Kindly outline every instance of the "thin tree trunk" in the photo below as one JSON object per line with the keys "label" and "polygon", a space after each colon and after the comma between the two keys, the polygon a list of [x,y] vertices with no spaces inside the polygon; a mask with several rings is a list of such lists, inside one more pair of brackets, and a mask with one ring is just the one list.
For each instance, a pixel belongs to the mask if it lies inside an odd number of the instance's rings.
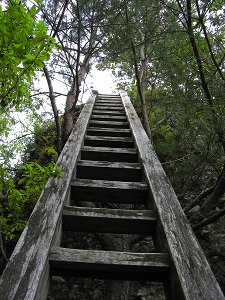
{"label": "thin tree trunk", "polygon": [[66,102],[64,117],[63,128],[63,143],[65,144],[72,130],[74,123],[74,109],[77,104],[80,91],[80,88],[81,84],[85,77],[87,73],[87,67],[89,62],[90,56],[89,59],[86,59],[79,69],[73,84],[70,90],[67,95]]}
{"label": "thin tree trunk", "polygon": [[133,53],[134,58],[135,74],[137,82],[137,86],[140,99],[141,103],[141,107],[143,120],[143,125],[147,134],[150,139],[151,137],[151,132],[149,124],[149,119],[148,117],[146,104],[145,97],[145,90],[146,78],[147,62],[146,58],[142,60],[142,71],[141,69],[142,74],[139,73],[137,60],[136,59],[136,51],[133,42],[131,42],[131,45]]}
{"label": "thin tree trunk", "polygon": [[49,96],[51,103],[52,108],[54,116],[56,128],[57,134],[57,150],[58,154],[60,154],[62,149],[62,131],[60,121],[58,114],[58,111],[55,102],[55,97],[53,89],[52,82],[50,76],[50,75],[46,66],[45,64],[43,70],[46,78],[49,90]]}
{"label": "thin tree trunk", "polygon": [[197,9],[198,17],[199,17],[199,21],[202,27],[204,35],[209,51],[211,58],[220,76],[224,83],[225,83],[225,78],[221,69],[218,63],[217,62],[211,46],[208,36],[205,24],[203,18],[203,16],[201,14],[198,0],[195,0]]}
{"label": "thin tree trunk", "polygon": [[206,200],[201,208],[204,212],[206,214],[208,214],[211,209],[216,205],[223,196],[225,192],[225,165],[224,163],[222,175],[218,181],[213,192],[210,197]]}
{"label": "thin tree trunk", "polygon": [[[214,106],[213,98],[210,91],[206,80],[204,71],[203,64],[198,47],[196,42],[192,24],[192,15],[191,0],[187,0],[187,21],[188,33],[190,42],[194,55],[197,64],[202,87],[211,110],[214,125],[215,133],[217,134],[219,142],[223,149],[225,154],[225,142],[224,131],[221,127],[218,121],[216,112]],[[202,207],[205,213],[208,213],[210,210],[220,198],[221,194],[225,192],[225,166],[224,168],[224,174],[219,181],[214,190],[211,197],[206,201]]]}
{"label": "thin tree trunk", "polygon": [[147,111],[146,101],[145,96],[145,92],[147,88],[147,64],[147,60],[145,48],[145,38],[144,34],[140,31],[140,33],[142,37],[142,43],[140,51],[141,62],[140,75],[139,74],[140,80],[140,89],[141,97],[142,111],[144,126],[147,134],[150,139],[151,137],[151,132],[149,124],[149,119]]}
{"label": "thin tree trunk", "polygon": [[[148,117],[146,104],[145,97],[146,84],[147,68],[147,60],[144,49],[144,44],[145,40],[143,36],[142,34],[141,58],[141,69],[139,73],[138,66],[138,62],[137,62],[135,46],[132,40],[132,37],[130,38],[131,42],[131,47],[133,54],[133,58],[135,70],[135,77],[136,77],[138,93],[140,98],[142,114],[144,128],[149,138],[151,138],[151,132],[149,124],[149,119]],[[124,0],[125,13],[127,26],[129,25],[129,21],[127,5],[127,0]]]}

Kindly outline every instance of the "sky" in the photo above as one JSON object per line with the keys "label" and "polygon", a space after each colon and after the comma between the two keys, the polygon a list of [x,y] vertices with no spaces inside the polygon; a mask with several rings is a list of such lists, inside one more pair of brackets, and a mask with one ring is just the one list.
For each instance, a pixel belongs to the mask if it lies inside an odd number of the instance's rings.
{"label": "sky", "polygon": [[[117,88],[116,79],[111,70],[108,69],[104,71],[98,71],[94,65],[88,75],[87,75],[84,86],[81,88],[81,92],[86,91],[80,95],[83,104],[87,101],[91,94],[91,90],[97,90],[101,94],[108,94],[117,93]],[[64,84],[55,80],[53,83],[53,88],[55,93],[58,92],[66,95],[68,91],[68,87]],[[63,113],[65,106],[66,96],[58,96],[56,99],[56,104],[58,109]],[[48,88],[47,83],[45,77],[39,77],[39,81],[37,83],[37,87],[41,88],[41,91],[48,92]],[[51,112],[50,104],[49,100],[48,105]],[[48,110],[47,106],[45,109]]]}
{"label": "sky", "polygon": [[92,70],[90,75],[88,75],[87,80],[87,84],[93,87],[92,89],[96,90],[100,93],[104,94],[105,93],[116,93],[116,78],[112,75],[112,71],[110,70],[100,71],[93,67],[93,70]]}

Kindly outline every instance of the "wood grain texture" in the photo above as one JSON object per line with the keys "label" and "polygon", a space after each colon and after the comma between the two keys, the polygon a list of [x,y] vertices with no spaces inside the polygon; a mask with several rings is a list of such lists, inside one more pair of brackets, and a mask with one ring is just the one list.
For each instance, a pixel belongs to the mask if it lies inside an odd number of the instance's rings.
{"label": "wood grain texture", "polygon": [[139,164],[137,163],[116,162],[100,161],[81,160],[77,162],[77,170],[76,174],[77,178],[90,179],[104,180],[129,181],[142,181],[143,173],[141,168]]}
{"label": "wood grain texture", "polygon": [[109,121],[92,120],[90,120],[89,125],[91,127],[99,127],[116,128],[129,128],[129,126],[128,122]]}
{"label": "wood grain texture", "polygon": [[114,106],[97,105],[97,103],[94,108],[96,110],[106,110],[119,111],[123,112],[124,111],[124,107],[120,106],[122,107]]}
{"label": "wood grain texture", "polygon": [[123,148],[100,147],[94,147],[84,146],[82,149],[81,155],[81,159],[91,160],[95,160],[99,161],[100,160],[105,161],[126,162],[137,162],[138,157],[137,152],[135,149]]}
{"label": "wood grain texture", "polygon": [[126,182],[112,181],[102,180],[80,179],[76,179],[71,182],[71,200],[76,203],[78,201],[104,202],[123,203],[145,204],[148,194],[148,190],[146,184],[141,182]]}
{"label": "wood grain texture", "polygon": [[30,217],[29,221],[22,234],[17,244],[9,262],[0,280],[0,298],[4,300],[27,300],[38,299],[42,300],[46,298],[47,292],[48,268],[48,257],[50,246],[53,242],[57,231],[60,225],[59,222],[64,202],[66,201],[69,193],[71,180],[73,176],[73,171],[77,160],[79,156],[84,136],[93,107],[95,98],[90,98],[84,107],[72,132],[59,158],[57,163],[61,168],[63,172],[63,177],[55,177],[50,179],[47,183]]}
{"label": "wood grain texture", "polygon": [[126,112],[138,149],[140,160],[142,161],[147,180],[151,193],[151,198],[155,205],[158,217],[158,223],[161,224],[161,228],[165,237],[165,242],[170,253],[173,266],[170,277],[171,285],[170,298],[176,300],[216,300],[220,300],[225,299],[212,271],[200,246],[182,209],[171,185],[153,149],[153,147],[145,132],[141,123],[128,97],[124,93],[120,93],[124,104]]}
{"label": "wood grain texture", "polygon": [[169,259],[168,254],[162,253],[141,253],[121,252],[107,251],[87,250],[71,249],[56,247],[51,250],[50,261],[51,269],[54,274],[66,274],[70,273],[74,275],[81,276],[108,279],[145,280],[154,279],[155,281],[162,280],[169,272]]}
{"label": "wood grain texture", "polygon": [[118,137],[121,136],[127,137],[131,136],[131,131],[130,129],[110,128],[103,128],[99,127],[91,128],[89,127],[87,131],[87,134],[90,135],[112,136],[116,137],[117,135]]}
{"label": "wood grain texture", "polygon": [[110,110],[112,111],[104,110],[98,110],[94,108],[93,113],[95,115],[102,115],[100,114],[109,115],[122,116],[126,116],[124,111],[114,111]]}
{"label": "wood grain texture", "polygon": [[86,135],[84,141],[84,146],[104,147],[125,148],[134,148],[134,142],[132,137],[119,137],[101,136],[92,136]]}
{"label": "wood grain texture", "polygon": [[92,114],[92,119],[95,120],[93,119],[98,120],[105,120],[109,121],[113,120],[120,121],[126,121],[126,116],[111,115],[105,114],[107,115],[103,114],[99,115]]}
{"label": "wood grain texture", "polygon": [[118,233],[135,234],[150,235],[154,230],[156,226],[156,217],[154,211],[148,210],[134,210],[116,209],[94,208],[79,207],[69,206],[64,206],[63,215],[63,230],[69,230],[85,232]]}

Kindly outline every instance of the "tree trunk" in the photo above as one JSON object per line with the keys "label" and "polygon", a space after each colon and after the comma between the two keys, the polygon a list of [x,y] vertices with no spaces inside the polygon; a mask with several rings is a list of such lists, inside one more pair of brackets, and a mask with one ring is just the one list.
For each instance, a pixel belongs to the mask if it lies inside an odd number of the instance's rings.
{"label": "tree trunk", "polygon": [[49,90],[49,96],[51,103],[52,108],[54,116],[56,128],[57,134],[57,150],[58,154],[60,154],[62,149],[62,131],[60,121],[58,114],[58,111],[55,102],[55,97],[53,89],[52,82],[47,68],[44,64],[44,66],[43,70],[46,77],[47,82]]}
{"label": "tree trunk", "polygon": [[145,92],[147,88],[147,60],[145,48],[145,39],[144,34],[140,31],[142,38],[142,43],[140,51],[141,60],[140,77],[140,83],[141,105],[143,120],[144,127],[149,138],[151,138],[151,132],[149,124],[149,118],[148,116],[146,103],[145,96]]}
{"label": "tree trunk", "polygon": [[131,44],[134,58],[135,74],[137,82],[137,86],[138,92],[140,98],[142,114],[143,121],[143,125],[146,132],[149,138],[151,138],[151,132],[149,124],[149,119],[148,117],[146,104],[145,97],[146,84],[147,68],[147,59],[145,56],[141,61],[141,69],[139,73],[138,68],[138,64],[136,58],[136,51],[133,42]]}
{"label": "tree trunk", "polygon": [[80,67],[77,74],[75,79],[74,77],[74,81],[70,90],[67,95],[65,110],[64,116],[63,129],[63,143],[65,144],[72,130],[74,123],[74,109],[78,101],[79,94],[80,92],[80,88],[81,84],[85,77],[87,73],[87,66],[90,58],[84,60],[84,62]]}
{"label": "tree trunk", "polygon": [[225,165],[224,163],[222,175],[221,176],[217,183],[213,192],[209,198],[205,201],[202,207],[204,214],[207,215],[210,211],[220,200],[224,194],[225,192]]}
{"label": "tree trunk", "polygon": [[70,134],[73,127],[73,109],[73,105],[75,101],[74,93],[73,90],[70,90],[67,95],[66,102],[64,117],[63,126],[63,145],[66,142]]}
{"label": "tree trunk", "polygon": [[[224,129],[222,128],[217,116],[214,105],[214,101],[209,88],[205,75],[203,65],[203,61],[202,61],[199,49],[197,45],[193,29],[192,20],[192,13],[191,0],[186,0],[187,6],[187,26],[188,34],[193,53],[197,64],[200,79],[202,88],[209,105],[213,122],[215,133],[217,136],[219,142],[222,148],[225,155],[225,146]],[[204,213],[208,213],[213,206],[218,202],[225,189],[225,166],[224,164],[223,174],[217,184],[213,192],[211,197],[205,202],[202,208]]]}

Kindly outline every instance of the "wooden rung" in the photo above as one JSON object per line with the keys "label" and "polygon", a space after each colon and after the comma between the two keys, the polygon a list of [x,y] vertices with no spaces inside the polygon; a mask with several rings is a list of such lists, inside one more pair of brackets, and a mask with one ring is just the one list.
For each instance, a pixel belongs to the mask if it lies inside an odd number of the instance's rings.
{"label": "wooden rung", "polygon": [[91,119],[96,120],[103,120],[110,121],[114,120],[119,121],[127,121],[127,120],[126,116],[120,116],[104,115],[105,114],[98,115],[92,114]]}
{"label": "wooden rung", "polygon": [[110,202],[132,204],[145,204],[147,199],[148,193],[147,184],[140,182],[126,182],[112,181],[102,180],[80,179],[76,179],[71,181],[71,199],[76,202],[77,201],[84,201],[101,202],[105,203]]}
{"label": "wooden rung", "polygon": [[116,104],[107,103],[109,104],[105,103],[97,103],[94,105],[94,109],[96,109],[98,106],[98,108],[105,107],[107,109],[112,108],[110,109],[114,108],[114,110],[120,109],[124,110],[124,108],[122,104],[118,104],[114,103]]}
{"label": "wooden rung", "polygon": [[108,121],[91,120],[90,119],[89,126],[92,127],[99,127],[116,128],[129,128],[129,123],[127,122]]}
{"label": "wooden rung", "polygon": [[91,128],[89,127],[87,130],[87,134],[90,135],[107,136],[122,136],[127,137],[131,136],[131,131],[130,129],[126,129],[116,128],[115,129],[111,128],[103,128],[99,127]]}
{"label": "wooden rung", "polygon": [[115,99],[113,100],[109,99],[101,100],[103,99],[99,100],[97,100],[96,99],[95,104],[101,103],[100,104],[108,103],[106,104],[121,104],[122,106],[122,102],[121,99]]}
{"label": "wooden rung", "polygon": [[76,174],[77,178],[90,179],[105,180],[126,181],[142,181],[142,170],[138,163],[116,162],[97,161],[83,160],[79,160],[77,163],[77,170]]}
{"label": "wooden rung", "polygon": [[112,106],[107,106],[103,105],[105,106],[97,105],[97,103],[94,107],[94,109],[99,110],[109,110],[116,111],[120,111],[124,112],[124,107]]}
{"label": "wooden rung", "polygon": [[133,138],[129,137],[119,137],[101,136],[90,136],[86,135],[84,139],[84,146],[104,147],[123,148],[132,148],[134,147],[134,143]]}
{"label": "wooden rung", "polygon": [[98,110],[94,109],[92,113],[94,114],[92,115],[100,115],[98,114],[103,115],[101,114],[108,115],[122,116],[126,116],[126,115],[124,111],[120,111],[106,110]]}
{"label": "wooden rung", "polygon": [[137,152],[135,149],[123,148],[100,147],[93,147],[85,146],[82,148],[81,155],[81,159],[84,160],[106,161],[115,162],[137,162],[138,156]]}
{"label": "wooden rung", "polygon": [[121,99],[121,96],[118,94],[98,94],[97,99],[109,99],[107,98],[112,99],[118,98],[116,99]]}
{"label": "wooden rung", "polygon": [[151,235],[154,232],[156,224],[156,217],[154,211],[150,210],[132,210],[116,209],[94,208],[80,207],[68,206],[64,206],[63,215],[63,230],[86,232],[113,233],[122,234],[122,233],[129,234]]}
{"label": "wooden rung", "polygon": [[169,255],[165,253],[138,253],[120,252],[106,251],[88,250],[72,249],[57,247],[51,249],[50,258],[50,271],[52,275],[73,275],[79,277],[99,278],[121,280],[142,280],[163,281],[169,274],[170,265],[169,262]]}

